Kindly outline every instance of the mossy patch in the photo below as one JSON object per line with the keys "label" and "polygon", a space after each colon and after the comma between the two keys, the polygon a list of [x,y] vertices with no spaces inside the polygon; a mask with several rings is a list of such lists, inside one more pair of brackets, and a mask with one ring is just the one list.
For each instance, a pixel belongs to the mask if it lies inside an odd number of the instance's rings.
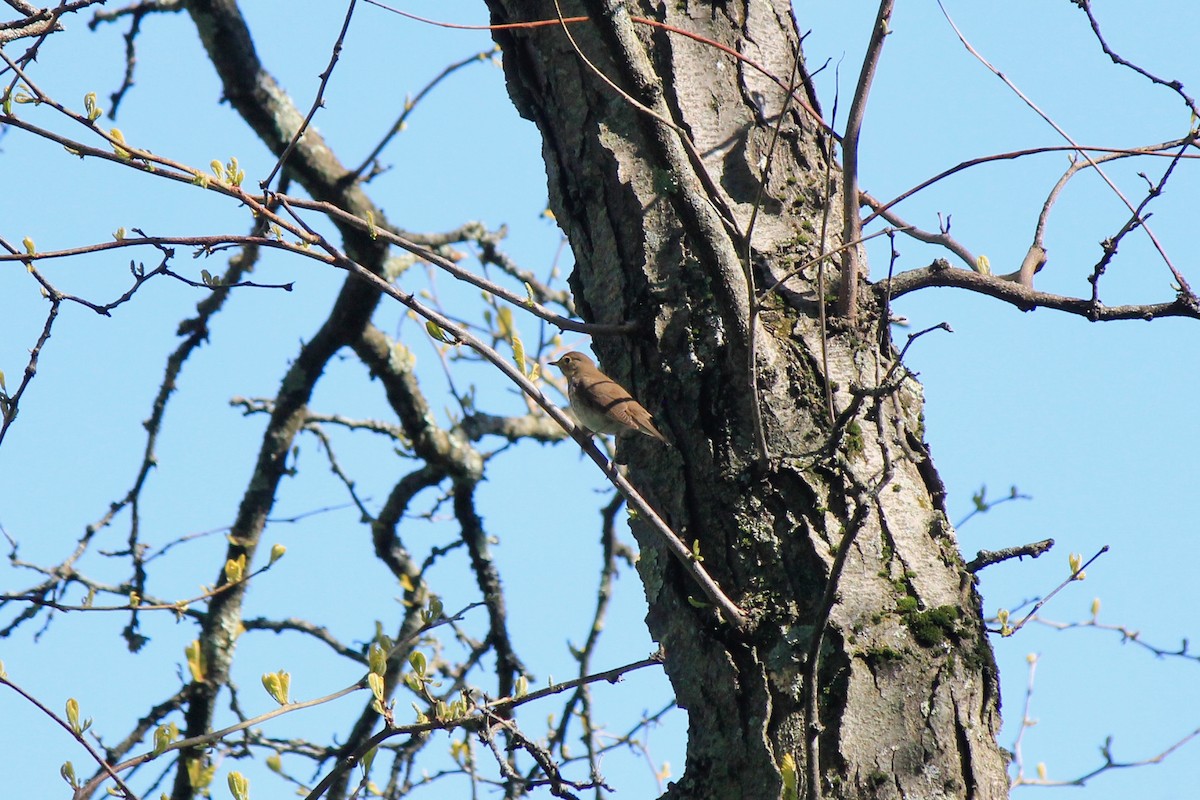
{"label": "mossy patch", "polygon": [[957,606],[946,605],[923,611],[911,611],[904,615],[905,622],[919,644],[929,647],[942,643],[948,638],[956,640],[960,637],[958,622],[961,613]]}

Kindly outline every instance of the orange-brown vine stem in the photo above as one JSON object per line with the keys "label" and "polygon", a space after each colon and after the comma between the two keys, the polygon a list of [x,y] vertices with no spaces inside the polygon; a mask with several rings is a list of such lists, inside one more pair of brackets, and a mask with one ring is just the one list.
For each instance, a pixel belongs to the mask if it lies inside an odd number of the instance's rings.
{"label": "orange-brown vine stem", "polygon": [[[489,31],[530,29],[588,22],[590,17],[580,16],[490,25],[471,25],[445,22],[424,17],[392,7],[378,0],[364,0],[369,4],[414,21],[443,28],[458,30],[485,30]],[[753,60],[725,45],[712,39],[660,21],[644,17],[630,16],[631,21],[638,24],[659,28],[716,48],[759,72],[787,91],[788,84]],[[839,141],[841,137],[829,126],[804,98],[793,92],[793,98],[825,131]]]}

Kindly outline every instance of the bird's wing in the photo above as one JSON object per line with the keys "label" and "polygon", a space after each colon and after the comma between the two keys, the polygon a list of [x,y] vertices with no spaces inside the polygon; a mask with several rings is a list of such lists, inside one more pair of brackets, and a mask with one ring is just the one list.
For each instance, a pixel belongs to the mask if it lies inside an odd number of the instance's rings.
{"label": "bird's wing", "polygon": [[665,443],[667,441],[663,435],[654,425],[651,413],[630,396],[613,404],[609,410],[610,415],[626,425],[656,438]]}

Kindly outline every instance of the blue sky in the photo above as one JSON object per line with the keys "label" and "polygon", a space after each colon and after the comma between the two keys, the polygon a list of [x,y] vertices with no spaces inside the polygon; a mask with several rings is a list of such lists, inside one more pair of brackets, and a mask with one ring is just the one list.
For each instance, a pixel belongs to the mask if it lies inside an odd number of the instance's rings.
{"label": "blue sky", "polygon": [[[981,485],[996,499],[1014,485],[1034,499],[1006,504],[971,520],[958,534],[966,555],[1053,536],[1058,546],[1041,560],[992,566],[980,578],[988,613],[1044,595],[1067,576],[1067,554],[1112,549],[1044,610],[1047,619],[1084,621],[1098,596],[1101,622],[1123,625],[1169,650],[1197,636],[1195,502],[1200,440],[1197,324],[1178,320],[1097,324],[1044,310],[1029,313],[955,289],[933,289],[895,303],[916,330],[945,320],[956,332],[925,336],[908,355],[926,388],[928,439],[958,520]],[[142,428],[179,320],[189,315],[203,292],[160,279],[108,319],[66,306],[0,455],[0,522],[29,562],[55,562],[133,481],[143,444]],[[311,334],[343,276],[270,255],[253,276],[263,283],[296,281],[296,292],[237,292],[202,350],[191,358],[170,410],[142,511],[145,539],[159,546],[185,533],[216,532],[161,557],[153,586],[159,595],[185,598],[214,580],[223,535],[248,476],[263,420],[229,408],[229,397],[271,395],[299,342]],[[424,101],[382,160],[393,167],[368,188],[394,224],[416,232],[449,229],[471,219],[510,226],[506,250],[540,274],[571,267],[554,225],[542,217],[546,183],[535,129],[510,109],[499,68],[482,62],[458,73]],[[1033,625],[995,644],[1003,678],[1006,747],[1019,726],[1029,653],[1040,653],[1030,729],[1023,746],[1028,772],[1044,761],[1050,779],[1070,779],[1093,769],[1107,735],[1119,760],[1150,758],[1200,725],[1195,659],[1155,658],[1104,630],[1055,631]],[[883,200],[966,158],[1062,141],[961,47],[934,3],[899,4],[864,126],[861,186]],[[497,456],[479,498],[508,588],[518,643],[539,682],[573,673],[565,642],[581,642],[592,600],[603,478],[570,447],[530,445]],[[946,4],[965,35],[1079,142],[1129,147],[1182,136],[1191,123],[1181,101],[1108,62],[1073,3]],[[106,240],[118,226],[168,234],[246,230],[247,213],[192,187],[161,184],[112,165],[80,161],[12,129],[0,139],[0,236],[50,249]],[[109,742],[119,737],[148,704],[175,690],[192,627],[163,618],[146,621],[151,643],[137,657],[126,654],[118,635],[124,619],[100,614],[62,616],[34,644],[31,629],[0,642],[0,656],[12,677],[56,709],[74,695]],[[186,17],[148,18],[140,40],[137,82],[116,123],[132,143],[198,166],[236,155],[255,183],[274,163],[226,104]],[[367,154],[404,102],[449,62],[491,46],[485,34],[433,29],[361,6],[316,125],[347,163]],[[376,620],[395,620],[397,587],[369,558],[369,541],[353,510],[344,509],[269,528],[267,540],[286,542],[290,553],[252,592],[248,615],[311,616],[350,641],[369,638]],[[1067,161],[1059,154],[974,168],[897,207],[910,222],[929,228],[949,213],[954,234],[1000,272],[1015,269],[1029,242],[1037,210]],[[311,3],[283,4],[246,4],[262,60],[302,107],[310,103],[344,9],[337,3]],[[1042,289],[1081,296],[1104,239],[1128,214],[1098,179],[1082,174],[1053,211]],[[1158,74],[1196,86],[1200,12],[1187,3],[1152,3],[1096,11],[1115,49]],[[122,31],[70,21],[71,30],[48,40],[32,75],[48,92],[80,107],[88,90],[104,98],[120,83]],[[57,767],[68,758],[83,772],[84,754],[18,697],[0,693],[5,781],[22,796],[64,796]],[[832,60],[816,82],[828,113],[838,77],[843,117],[875,7],[859,3],[797,6],[810,67]],[[246,636],[238,680],[248,709],[267,710],[258,674],[286,667],[298,697],[320,696],[355,681],[359,675],[294,637]],[[1195,741],[1156,766],[1105,773],[1071,794],[1093,800],[1191,797],[1200,757]],[[25,270],[0,269],[0,365],[12,390],[43,322],[46,307]],[[1171,275],[1139,234],[1128,237],[1102,284],[1106,303],[1168,300]],[[1195,169],[1184,163],[1150,223],[1193,286]],[[649,653],[640,585],[626,568],[597,669],[619,665]],[[128,252],[43,265],[58,288],[95,299],[112,299],[128,286]],[[346,503],[313,438],[301,439],[300,475],[283,488],[277,518]],[[335,439],[362,495],[378,503],[407,465],[364,434]],[[378,388],[348,360],[321,383],[315,409],[388,419]],[[618,730],[670,699],[665,679],[645,673],[596,692]],[[439,365],[419,328],[389,307],[379,323],[412,346],[436,409],[450,407]],[[605,760],[606,775],[626,796],[651,796],[656,786],[643,754],[616,751]],[[649,734],[650,760],[682,770],[684,716],[678,712]],[[318,737],[354,712],[351,706],[319,710],[271,732]],[[478,382],[481,408],[519,410],[513,391],[477,368],[455,379]],[[1160,162],[1112,164],[1109,173],[1136,203]],[[453,556],[440,570],[448,609],[475,599]],[[483,21],[477,5],[420,2],[404,8],[461,22]],[[900,239],[899,269],[919,268],[941,253]],[[435,520],[410,534],[425,547],[446,542],[453,532]],[[122,565],[94,555],[82,567],[113,582],[125,578]],[[477,297],[440,275],[435,288],[447,306]],[[3,566],[0,587],[7,591],[33,583],[31,574]],[[125,515],[104,536],[101,549],[118,550],[129,531]],[[181,253],[177,268],[217,272],[224,261],[194,262]],[[871,256],[876,275],[886,263],[886,244],[876,239]],[[526,341],[536,337],[536,320],[517,317]],[[53,120],[51,111],[22,107],[30,119]],[[531,709],[531,725],[554,708]]]}

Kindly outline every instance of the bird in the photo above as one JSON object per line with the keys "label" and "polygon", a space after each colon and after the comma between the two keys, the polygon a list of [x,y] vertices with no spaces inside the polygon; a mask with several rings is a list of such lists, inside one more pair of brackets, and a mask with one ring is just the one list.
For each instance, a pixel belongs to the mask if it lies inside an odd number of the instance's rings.
{"label": "bird", "polygon": [[590,357],[572,350],[550,364],[559,368],[567,381],[570,406],[581,426],[595,433],[620,434],[627,432],[638,432],[669,444],[661,432],[655,427],[651,413],[635,400],[625,388],[604,374]]}

